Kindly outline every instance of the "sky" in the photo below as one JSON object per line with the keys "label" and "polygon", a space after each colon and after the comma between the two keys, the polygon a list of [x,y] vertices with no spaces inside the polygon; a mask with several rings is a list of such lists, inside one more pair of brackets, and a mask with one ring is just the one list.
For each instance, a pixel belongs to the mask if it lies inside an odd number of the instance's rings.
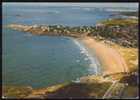
{"label": "sky", "polygon": [[3,3],[5,6],[5,4],[20,5],[30,5],[45,6],[74,6],[89,7],[126,7],[130,8],[128,7],[133,8],[131,7],[136,8],[138,8],[138,3],[129,3],[123,2],[125,3],[121,2],[123,3],[55,3],[57,2],[53,3],[34,3],[36,2],[31,3],[27,3],[23,2],[24,3],[18,3],[15,2],[11,3]]}

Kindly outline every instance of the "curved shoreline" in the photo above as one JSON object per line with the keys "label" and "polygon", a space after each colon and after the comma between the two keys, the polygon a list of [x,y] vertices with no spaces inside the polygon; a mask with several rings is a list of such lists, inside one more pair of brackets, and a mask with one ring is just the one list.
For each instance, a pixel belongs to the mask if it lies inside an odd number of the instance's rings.
{"label": "curved shoreline", "polygon": [[107,75],[117,73],[125,72],[129,72],[129,70],[124,59],[123,58],[119,53],[118,51],[102,43],[100,43],[96,41],[91,37],[84,37],[86,38],[82,38],[81,40],[88,49],[89,47],[91,54],[93,49],[94,53],[95,52],[98,58],[99,59],[102,66],[100,67],[102,67],[103,75]]}
{"label": "curved shoreline", "polygon": [[[66,36],[71,37],[79,43],[77,45],[81,44],[82,46],[81,51],[83,47],[86,52],[84,53],[88,53],[89,56],[94,58],[95,57],[97,58],[100,64],[101,75],[89,75],[81,77],[77,80],[73,81],[70,82],[67,86],[71,88],[71,85],[68,85],[70,84],[74,84],[79,86],[79,84],[85,84],[85,86],[88,84],[92,84],[92,86],[99,84],[99,87],[96,88],[99,88],[101,90],[105,87],[103,87],[100,86],[101,83],[105,85],[106,85],[106,82],[110,82],[110,83],[117,80],[118,82],[123,77],[129,75],[129,71],[130,73],[131,71],[129,67],[128,61],[119,49],[115,47],[115,44],[111,46],[107,44],[108,40],[98,41],[98,37],[90,36],[84,35],[86,36],[79,36],[80,33],[75,34],[77,35],[76,37],[71,35],[71,32],[70,35],[66,34],[63,34],[61,35],[61,33],[57,34],[57,33],[49,33],[46,32],[45,34],[41,34],[42,35],[54,36],[55,35],[60,36]],[[56,92],[57,94],[57,90],[65,89],[65,84],[63,83],[61,84],[57,84],[61,86],[60,87],[56,85],[48,86],[47,86],[43,88],[36,89],[32,89],[31,94],[28,94],[28,96],[24,98],[32,98],[36,97],[43,98],[43,96],[47,96]],[[11,28],[15,30],[26,32],[34,34],[34,33],[32,33],[36,30],[24,30],[24,27],[19,27],[13,26],[9,28]],[[41,32],[43,31],[39,29],[35,32]],[[36,33],[35,34],[36,35],[41,35],[37,33]],[[81,90],[81,87],[78,89]],[[130,48],[126,48],[127,50]],[[95,83],[94,85],[91,83]],[[125,84],[125,81],[124,83],[121,84]],[[99,92],[97,91],[96,91],[97,93]],[[26,26],[25,29],[27,28]],[[91,58],[90,60],[92,60]],[[91,88],[90,86],[89,88]],[[101,97],[100,95],[99,97]],[[131,76],[131,73],[130,74]]]}
{"label": "curved shoreline", "polygon": [[[101,63],[103,76],[106,75],[117,73],[124,72],[129,72],[128,68],[125,61],[121,55],[114,49],[106,45],[107,44],[100,43],[95,40],[94,40],[92,36],[87,36],[88,34],[88,32],[82,33],[75,33],[74,31],[74,33],[67,30],[68,31],[64,31],[64,33],[58,32],[57,32],[59,30],[56,30],[58,27],[58,29],[63,26],[57,26],[55,27],[57,28],[52,31],[56,31],[56,32],[50,32],[51,29],[49,29],[53,26],[50,27],[46,26],[30,25],[32,26],[27,25],[15,24],[10,24],[8,27],[12,29],[25,32],[29,32],[36,35],[46,35],[50,36],[48,35],[55,36],[66,36],[80,39],[80,40],[87,49],[87,52],[88,50],[89,54],[94,55],[94,53],[96,54],[97,58],[98,58],[100,63]],[[54,25],[53,28],[55,28]]]}
{"label": "curved shoreline", "polygon": [[90,61],[90,63],[88,67],[91,68],[92,68],[93,71],[94,69],[94,74],[96,75],[100,75],[101,73],[100,67],[100,63],[98,59],[97,58],[97,57],[94,52],[90,53],[88,49],[86,47],[82,42],[80,39],[75,39],[73,40],[76,45],[80,48],[81,52],[82,55],[82,53],[86,55],[88,57],[86,59]]}

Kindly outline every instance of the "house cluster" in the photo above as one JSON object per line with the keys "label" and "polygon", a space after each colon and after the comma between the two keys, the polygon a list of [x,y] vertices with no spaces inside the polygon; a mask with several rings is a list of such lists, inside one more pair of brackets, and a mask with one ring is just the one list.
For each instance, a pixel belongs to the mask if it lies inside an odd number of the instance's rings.
{"label": "house cluster", "polygon": [[113,42],[117,43],[123,46],[130,47],[137,47],[138,45],[138,38],[137,40],[138,34],[138,26],[137,24],[120,26],[118,25],[109,25],[111,26],[100,23],[97,23],[99,24],[96,24],[95,29],[95,33],[94,31],[93,35],[98,35],[106,38]]}
{"label": "house cluster", "polygon": [[74,27],[59,25],[28,25],[12,24],[11,23],[10,27],[16,30],[18,30],[33,33],[31,34],[44,35],[50,35],[65,36],[78,37],[90,35],[91,36],[98,36],[106,38],[113,42],[115,41],[115,42],[120,44],[124,46],[132,47],[133,46],[137,46],[138,42],[133,40],[137,40],[138,32],[138,25],[128,25],[124,26],[116,25],[106,25],[102,23],[98,23],[94,26],[80,26]]}

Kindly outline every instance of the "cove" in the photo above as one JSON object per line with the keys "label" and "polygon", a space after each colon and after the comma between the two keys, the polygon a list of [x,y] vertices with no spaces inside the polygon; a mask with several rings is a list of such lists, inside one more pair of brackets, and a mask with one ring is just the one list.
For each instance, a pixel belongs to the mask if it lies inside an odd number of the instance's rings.
{"label": "cove", "polygon": [[82,53],[82,49],[77,46],[72,38],[64,37],[52,36],[54,37],[48,36],[36,36],[27,34],[23,32],[15,31],[9,29],[5,29],[3,33],[3,69],[2,73],[3,77],[3,84],[8,85],[24,85],[31,86],[35,88],[58,84],[59,83],[68,82],[87,75],[92,74],[97,74],[94,68],[89,66],[94,63],[89,59],[88,60],[88,56],[86,52]]}

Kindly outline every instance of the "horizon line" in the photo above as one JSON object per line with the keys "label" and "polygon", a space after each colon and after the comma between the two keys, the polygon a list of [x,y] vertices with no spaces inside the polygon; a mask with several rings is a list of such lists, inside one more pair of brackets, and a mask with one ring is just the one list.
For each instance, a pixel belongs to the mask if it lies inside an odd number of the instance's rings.
{"label": "horizon line", "polygon": [[1,4],[4,5],[11,5],[22,6],[20,5],[28,6],[32,5],[33,6],[73,6],[88,7],[102,7],[100,8],[105,7],[115,7],[113,8],[117,7],[121,7],[122,8],[123,7],[124,8],[128,7],[126,8],[138,8],[138,3],[104,3],[106,2],[102,3],[77,3],[79,2],[75,3],[74,2],[70,3],[65,3],[63,2],[59,3],[61,2],[49,3],[50,2],[44,3],[39,3],[31,2],[27,3],[23,2],[17,3],[19,2],[11,2],[13,3],[7,2],[9,3],[4,2],[4,3]]}

